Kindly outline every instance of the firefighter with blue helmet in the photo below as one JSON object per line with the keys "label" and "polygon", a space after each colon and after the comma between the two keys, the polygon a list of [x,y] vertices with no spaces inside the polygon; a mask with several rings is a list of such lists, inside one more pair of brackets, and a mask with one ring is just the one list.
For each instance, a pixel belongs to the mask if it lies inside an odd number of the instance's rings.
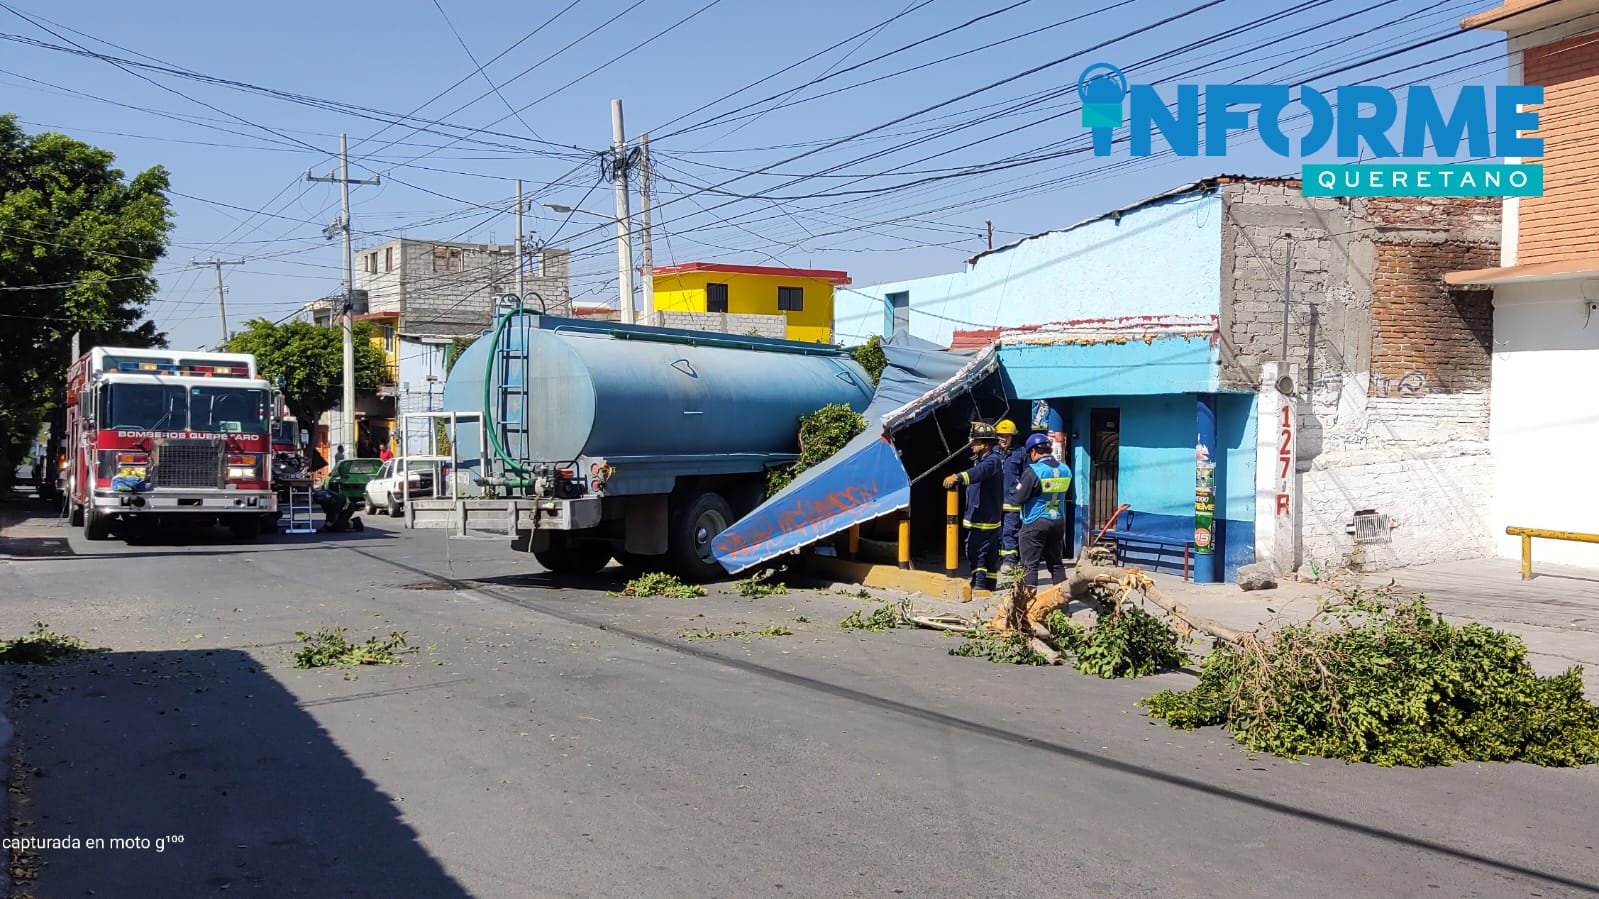
{"label": "firefighter with blue helmet", "polygon": [[1010,495],[1014,490],[1027,463],[1025,451],[1017,444],[1018,428],[1014,422],[1006,419],[998,422],[995,426],[1000,452],[1005,456],[1003,466],[1004,480],[1003,515],[1000,533],[999,568],[1001,573],[1018,565],[1019,561],[1018,545],[1020,526],[1020,508],[1010,502]]}
{"label": "firefighter with blue helmet", "polygon": [[986,591],[992,589],[992,576],[997,575],[1000,532],[1006,486],[1003,469],[1005,457],[998,449],[998,435],[994,426],[983,422],[974,422],[971,428],[970,438],[974,465],[969,470],[944,478],[943,487],[953,489],[958,485],[966,485],[966,506],[962,524],[967,530],[967,556],[971,571],[971,590]]}
{"label": "firefighter with blue helmet", "polygon": [[1024,588],[1036,591],[1039,568],[1048,566],[1054,585],[1064,584],[1065,507],[1068,502],[1072,475],[1069,467],[1054,458],[1050,440],[1045,434],[1034,434],[1028,438],[1021,453],[1027,460],[1018,484],[1009,497],[1010,503],[1020,508],[1021,527],[1019,542]]}

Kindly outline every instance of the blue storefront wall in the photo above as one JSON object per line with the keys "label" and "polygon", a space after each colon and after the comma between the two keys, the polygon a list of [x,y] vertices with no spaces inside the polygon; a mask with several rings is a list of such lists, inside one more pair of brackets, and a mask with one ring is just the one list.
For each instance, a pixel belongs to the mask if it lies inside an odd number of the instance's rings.
{"label": "blue storefront wall", "polygon": [[[1254,395],[1218,392],[1219,352],[1207,333],[1177,330],[1134,339],[1079,338],[1001,345],[1000,361],[1007,388],[1017,399],[1046,399],[1070,423],[1076,511],[1075,548],[1085,539],[1090,513],[1090,417],[1093,409],[1119,409],[1120,420],[1117,500],[1130,505],[1130,518],[1118,522],[1117,529],[1173,539],[1192,540],[1195,524],[1197,413],[1200,394],[1215,395],[1217,445],[1209,449],[1216,464],[1214,528],[1223,579],[1234,580],[1238,566],[1254,562],[1255,448]],[[1152,571],[1179,573],[1184,565],[1181,548],[1160,549],[1127,544],[1123,559]]]}
{"label": "blue storefront wall", "polygon": [[[1072,449],[1077,530],[1073,537],[1079,547],[1087,536],[1090,516],[1090,418],[1094,409],[1119,409],[1120,420],[1117,499],[1131,507],[1115,528],[1170,539],[1192,540],[1195,526],[1196,394],[1156,396],[1090,396],[1061,401],[1076,438]],[[1210,449],[1217,462],[1214,511],[1217,546],[1224,580],[1235,580],[1237,567],[1255,560],[1254,518],[1255,440],[1254,395],[1225,393],[1216,395],[1217,446]],[[1181,549],[1127,544],[1123,560],[1154,571],[1179,573],[1183,564]]]}

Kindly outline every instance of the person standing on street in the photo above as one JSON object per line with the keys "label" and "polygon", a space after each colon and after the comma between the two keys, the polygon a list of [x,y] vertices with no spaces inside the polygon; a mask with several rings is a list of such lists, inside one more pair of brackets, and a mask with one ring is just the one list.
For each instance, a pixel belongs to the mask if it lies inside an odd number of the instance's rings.
{"label": "person standing on street", "polygon": [[1010,495],[1015,490],[1027,461],[1023,449],[1016,445],[1017,427],[1011,420],[1003,419],[996,424],[995,429],[997,435],[999,452],[1004,456],[1003,466],[1002,523],[1000,533],[999,556],[999,570],[1002,575],[1008,570],[1017,566],[1019,561],[1018,542],[1020,527],[1020,508],[1010,502]]}
{"label": "person standing on street", "polygon": [[1024,587],[1029,591],[1037,590],[1039,567],[1048,566],[1053,584],[1060,585],[1065,582],[1064,554],[1065,534],[1064,511],[1072,476],[1069,467],[1054,458],[1049,438],[1042,433],[1028,437],[1023,451],[1027,460],[1018,485],[1010,497],[1010,502],[1020,508],[1021,527],[1019,545]]}
{"label": "person standing on street", "polygon": [[1001,525],[1004,496],[1003,454],[997,450],[998,436],[994,426],[983,422],[974,422],[970,434],[974,465],[966,471],[947,477],[942,484],[947,490],[966,484],[966,509],[962,524],[967,530],[967,553],[972,578],[970,588],[973,592],[992,590],[991,575],[997,574],[998,560],[998,538]]}
{"label": "person standing on street", "polygon": [[378,456],[380,460],[386,462],[393,459],[394,455],[387,444],[384,444],[380,450]]}

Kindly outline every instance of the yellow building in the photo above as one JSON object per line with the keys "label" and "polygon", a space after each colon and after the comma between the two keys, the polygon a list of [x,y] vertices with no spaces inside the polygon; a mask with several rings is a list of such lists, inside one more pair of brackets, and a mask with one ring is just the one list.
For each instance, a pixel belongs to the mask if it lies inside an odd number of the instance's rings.
{"label": "yellow building", "polygon": [[357,450],[374,457],[385,444],[393,451],[399,449],[395,443],[396,425],[396,402],[400,345],[398,335],[400,316],[399,312],[375,312],[356,316],[356,320],[369,322],[372,326],[370,343],[382,353],[383,365],[376,396],[357,397],[358,436]]}
{"label": "yellow building", "polygon": [[831,343],[834,308],[833,288],[851,283],[848,273],[840,271],[799,269],[692,262],[679,265],[655,268],[653,281],[655,310],[663,312],[716,312],[736,314],[782,315],[787,318],[786,337],[791,340]]}

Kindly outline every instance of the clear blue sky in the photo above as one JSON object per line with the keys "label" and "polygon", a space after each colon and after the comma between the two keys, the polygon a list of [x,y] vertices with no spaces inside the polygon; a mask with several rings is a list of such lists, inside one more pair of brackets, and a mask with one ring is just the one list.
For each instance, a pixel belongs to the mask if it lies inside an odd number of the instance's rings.
{"label": "clear blue sky", "polygon": [[[511,240],[511,178],[523,177],[535,200],[612,213],[615,202],[592,154],[610,140],[610,99],[624,100],[629,137],[649,130],[658,174],[657,264],[703,260],[845,269],[858,285],[954,270],[983,246],[984,220],[993,220],[996,244],[1061,226],[1206,175],[1296,173],[1298,164],[1242,142],[1225,158],[1129,160],[1124,146],[1105,160],[1086,153],[1073,90],[1058,96],[1091,61],[1113,61],[1139,83],[1244,81],[1295,83],[1353,62],[1359,67],[1312,84],[1503,83],[1502,35],[1458,32],[1458,19],[1494,3],[1423,0],[1230,0],[1160,26],[1203,0],[1070,4],[1053,0],[888,0],[781,4],[757,0],[582,0],[442,2],[448,19],[431,0],[268,3],[60,4],[0,1],[89,49],[369,110],[377,119],[408,113],[461,80],[403,125],[144,69],[142,79],[105,61],[9,42],[0,45],[0,111],[16,112],[30,130],[59,130],[114,151],[127,172],[161,163],[172,172],[177,225],[152,314],[178,347],[213,343],[218,333],[212,270],[186,268],[191,258],[246,258],[246,265],[226,269],[230,325],[254,316],[277,318],[340,288],[340,250],[321,233],[339,209],[336,186],[303,182],[308,167],[327,175],[341,130],[352,135],[352,177],[382,173],[385,184],[353,192],[358,246],[401,235],[430,239]],[[535,204],[534,237],[572,248],[578,299],[615,302],[615,248],[599,219],[558,216]],[[799,159],[785,160],[1076,52],[1059,65]],[[63,40],[0,8],[0,32],[61,44]],[[680,128],[774,95],[750,116],[679,134]],[[479,74],[451,26],[481,64],[542,27]],[[448,137],[416,131],[429,119],[443,119]],[[1431,45],[1376,61],[1368,60],[1434,37]],[[932,37],[987,13],[995,14],[943,37]],[[1009,167],[973,175],[964,169],[998,163]]]}

